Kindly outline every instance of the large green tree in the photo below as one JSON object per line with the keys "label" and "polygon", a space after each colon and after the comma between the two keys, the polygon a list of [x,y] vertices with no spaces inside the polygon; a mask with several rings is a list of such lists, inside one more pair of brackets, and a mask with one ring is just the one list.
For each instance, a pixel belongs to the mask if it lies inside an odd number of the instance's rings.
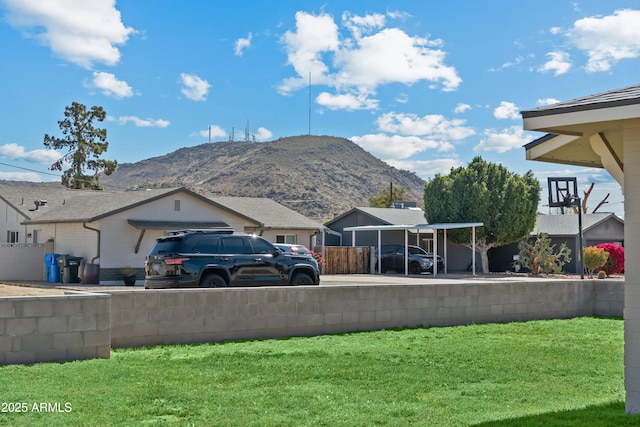
{"label": "large green tree", "polygon": [[[426,183],[424,193],[425,217],[429,223],[458,223],[481,222],[485,225],[476,230],[476,247],[472,249],[481,254],[483,272],[488,274],[488,252],[491,248],[516,242],[528,236],[535,226],[541,189],[531,170],[523,175],[510,172],[507,168],[501,165],[487,162],[480,157],[476,157],[465,167],[453,168],[448,176],[437,175]],[[455,243],[471,247],[471,229],[457,229],[447,231],[447,236]]]}
{"label": "large green tree", "polygon": [[[117,169],[117,161],[99,158],[108,150],[107,130],[94,126],[94,121],[102,122],[106,117],[106,113],[101,106],[93,106],[89,111],[84,104],[73,102],[71,106],[66,106],[64,114],[65,118],[57,123],[64,136],[60,138],[44,134],[44,145],[49,148],[57,150],[63,150],[67,152],[51,166],[51,170],[63,171],[68,165],[68,169],[64,171],[61,180],[62,184],[70,188],[79,189],[102,189],[99,180],[100,174],[110,175]],[[85,170],[94,171],[94,174],[86,174]]]}

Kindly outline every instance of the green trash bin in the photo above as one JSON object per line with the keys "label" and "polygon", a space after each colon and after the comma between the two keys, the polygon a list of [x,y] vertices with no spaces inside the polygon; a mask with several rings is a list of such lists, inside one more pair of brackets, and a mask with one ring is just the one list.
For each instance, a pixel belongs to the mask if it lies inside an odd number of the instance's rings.
{"label": "green trash bin", "polygon": [[58,258],[58,262],[60,269],[61,273],[62,283],[80,283],[79,274],[79,266],[82,261],[83,257],[76,257],[68,255],[63,255]]}

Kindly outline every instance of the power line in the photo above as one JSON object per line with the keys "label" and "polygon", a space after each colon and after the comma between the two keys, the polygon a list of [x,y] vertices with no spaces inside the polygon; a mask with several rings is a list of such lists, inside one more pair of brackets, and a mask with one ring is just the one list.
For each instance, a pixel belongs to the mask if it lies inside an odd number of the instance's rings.
{"label": "power line", "polygon": [[[40,174],[54,176],[58,178],[62,178],[62,175],[49,172],[44,172],[33,169],[28,168],[9,164],[0,161],[0,165],[19,169],[37,173]],[[126,190],[127,188],[116,186],[118,185],[108,184],[101,184],[101,185],[112,188]],[[88,182],[92,182],[93,181],[80,179],[80,181]]]}
{"label": "power line", "polygon": [[37,173],[47,175],[55,176],[61,179],[61,175],[53,173],[48,172],[44,172],[33,169],[18,166],[0,162],[0,165],[11,167]]}

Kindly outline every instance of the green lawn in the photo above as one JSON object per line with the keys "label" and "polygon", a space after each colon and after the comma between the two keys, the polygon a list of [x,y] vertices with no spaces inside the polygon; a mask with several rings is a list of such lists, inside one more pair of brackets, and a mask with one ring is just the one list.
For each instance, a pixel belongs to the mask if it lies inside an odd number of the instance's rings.
{"label": "green lawn", "polygon": [[[67,363],[0,367],[0,392],[5,411],[9,402],[27,403],[27,413],[1,413],[0,425],[91,425],[302,426],[359,426],[392,425],[459,426],[472,425],[495,426],[570,426],[578,425],[625,426],[640,425],[640,417],[624,414],[623,357],[623,321],[616,319],[582,318],[577,319],[440,328],[393,330],[302,338],[115,350],[110,359]],[[32,406],[43,402],[59,412],[36,412]]]}

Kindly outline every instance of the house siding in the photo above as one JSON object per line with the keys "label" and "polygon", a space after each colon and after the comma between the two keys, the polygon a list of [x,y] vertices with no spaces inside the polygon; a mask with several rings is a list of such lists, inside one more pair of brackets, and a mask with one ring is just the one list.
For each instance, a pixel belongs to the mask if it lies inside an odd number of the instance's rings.
{"label": "house siding", "polygon": [[[282,229],[278,230],[271,229],[256,233],[264,238],[269,241],[275,243],[278,235],[295,235],[297,244],[303,245],[309,249],[313,249],[317,245],[313,238],[314,232],[309,230],[294,230]],[[247,232],[252,233],[252,230],[246,230]]]}
{"label": "house siding", "polygon": [[[245,223],[235,215],[214,207],[186,194],[174,195],[169,196],[111,216],[96,223],[98,227],[93,224],[88,225],[94,228],[100,228],[103,236],[109,235],[108,239],[102,237],[100,260],[101,268],[117,268],[125,266],[142,267],[146,256],[155,244],[155,239],[163,235],[166,230],[147,230],[144,235],[137,254],[135,250],[141,231],[128,223],[128,219],[139,219],[165,221],[220,221],[227,224],[237,231],[244,231]],[[180,200],[180,211],[174,211],[174,200]]]}

